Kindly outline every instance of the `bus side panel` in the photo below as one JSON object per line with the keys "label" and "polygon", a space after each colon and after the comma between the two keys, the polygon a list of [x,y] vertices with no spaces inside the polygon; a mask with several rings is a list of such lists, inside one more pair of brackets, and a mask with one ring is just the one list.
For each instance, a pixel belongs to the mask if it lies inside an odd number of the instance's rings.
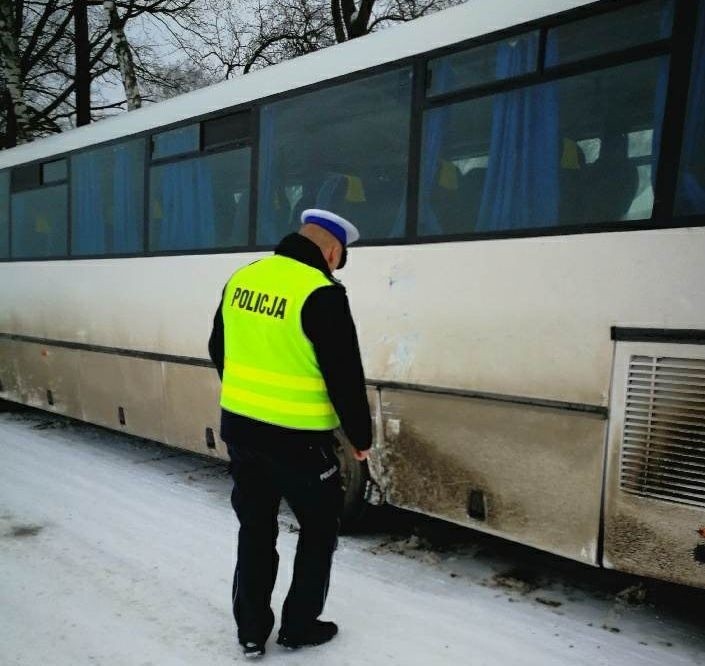
{"label": "bus side panel", "polygon": [[51,392],[53,404],[47,408],[52,411],[75,418],[83,418],[81,395],[79,380],[79,354],[73,350],[54,347],[43,348],[42,356],[46,364],[46,375],[48,388]]}
{"label": "bus side panel", "polygon": [[19,375],[16,362],[19,343],[12,340],[0,339],[0,398],[17,402],[22,402],[22,398],[19,383]]}
{"label": "bus side panel", "polygon": [[17,370],[18,388],[21,402],[30,406],[49,410],[47,399],[47,390],[49,386],[49,381],[47,365],[45,358],[42,354],[47,348],[37,344],[19,343],[13,351]]}
{"label": "bus side panel", "polygon": [[606,421],[598,415],[537,406],[409,391],[382,389],[382,416],[384,436],[376,441],[376,451],[384,471],[378,481],[392,504],[442,518],[591,564],[596,564]]}
{"label": "bus side panel", "polygon": [[[165,412],[164,430],[165,442],[171,446],[187,449],[201,454],[214,455],[227,459],[227,450],[219,435],[220,413],[219,403],[220,397],[220,383],[215,369],[211,368],[190,366],[164,362],[162,365],[164,374]],[[211,428],[214,448],[208,448],[206,430]]]}
{"label": "bus side panel", "polygon": [[[165,441],[163,424],[164,398],[161,363],[156,361],[88,351],[80,351],[79,371],[84,419],[93,423],[158,441]],[[124,423],[120,418],[122,413]]]}
{"label": "bus side panel", "polygon": [[[705,413],[705,345],[618,342],[616,347],[609,433],[605,502],[605,539],[603,565],[643,576],[652,576],[687,585],[705,587]],[[649,362],[656,371],[649,381]],[[702,399],[693,398],[700,391]]]}
{"label": "bus side panel", "polygon": [[82,418],[81,400],[78,379],[78,354],[74,351],[20,341],[7,341],[0,349],[4,368],[14,367],[16,374],[12,384],[13,389],[8,397],[24,404],[76,418]]}

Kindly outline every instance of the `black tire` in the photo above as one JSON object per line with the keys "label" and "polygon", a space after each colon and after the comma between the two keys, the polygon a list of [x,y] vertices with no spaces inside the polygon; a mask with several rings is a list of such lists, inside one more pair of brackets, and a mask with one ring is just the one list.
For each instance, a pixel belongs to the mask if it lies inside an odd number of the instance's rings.
{"label": "black tire", "polygon": [[369,473],[366,462],[361,462],[355,459],[352,445],[342,436],[338,434],[336,446],[336,454],[339,460],[341,477],[344,493],[344,501],[341,522],[341,533],[347,533],[352,532],[362,519],[368,505],[365,499],[365,491],[369,477]]}

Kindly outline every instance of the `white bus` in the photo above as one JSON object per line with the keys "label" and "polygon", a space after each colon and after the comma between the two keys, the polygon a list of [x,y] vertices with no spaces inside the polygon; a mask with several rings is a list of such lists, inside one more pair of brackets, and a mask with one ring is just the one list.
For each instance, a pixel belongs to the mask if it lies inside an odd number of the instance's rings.
{"label": "white bus", "polygon": [[301,209],[326,206],[356,222],[363,235],[342,275],[356,317],[376,429],[367,484],[357,469],[348,469],[349,501],[360,493],[584,562],[696,586],[705,586],[705,0],[582,1],[578,0],[473,0],[461,6],[155,105],[0,153],[0,397],[224,459],[226,451],[219,437],[219,381],[207,357],[207,339],[222,287],[233,270],[268,253],[283,235],[296,229]]}

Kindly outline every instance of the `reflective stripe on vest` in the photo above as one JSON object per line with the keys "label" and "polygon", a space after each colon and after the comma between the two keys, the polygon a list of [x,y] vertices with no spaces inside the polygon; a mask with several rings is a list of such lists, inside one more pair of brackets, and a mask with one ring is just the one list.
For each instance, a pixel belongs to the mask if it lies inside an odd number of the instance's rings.
{"label": "reflective stripe on vest", "polygon": [[227,284],[223,301],[223,316],[225,335],[225,361],[220,405],[228,411],[273,424],[295,429],[328,430],[339,426],[339,420],[331,402],[311,343],[306,336],[301,326],[301,311],[308,296],[318,288],[332,284],[329,278],[319,270],[287,257],[275,255],[249,265],[236,272]]}

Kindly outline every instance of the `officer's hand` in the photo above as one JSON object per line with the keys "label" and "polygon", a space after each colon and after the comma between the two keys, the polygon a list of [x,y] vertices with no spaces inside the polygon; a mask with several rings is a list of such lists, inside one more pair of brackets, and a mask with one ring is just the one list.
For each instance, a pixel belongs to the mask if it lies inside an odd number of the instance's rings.
{"label": "officer's hand", "polygon": [[369,457],[369,450],[360,451],[360,450],[353,448],[353,452],[355,459],[361,462],[365,460]]}

